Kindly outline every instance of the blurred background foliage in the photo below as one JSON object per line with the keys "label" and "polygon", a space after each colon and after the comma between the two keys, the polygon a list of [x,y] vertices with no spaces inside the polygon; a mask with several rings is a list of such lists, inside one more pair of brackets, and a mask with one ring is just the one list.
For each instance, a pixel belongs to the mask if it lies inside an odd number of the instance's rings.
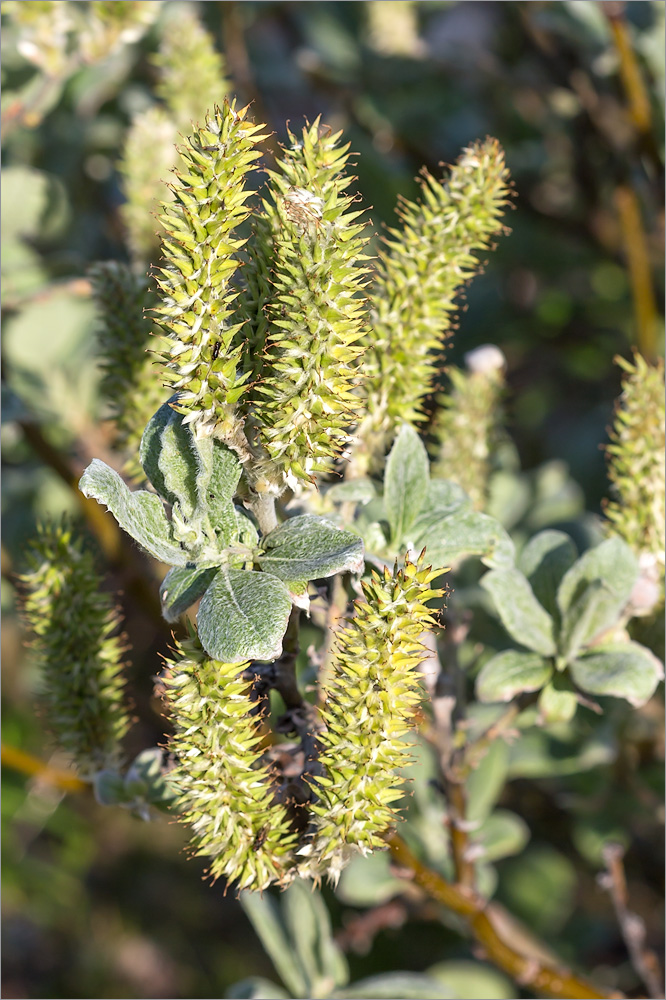
{"label": "blurred background foliage", "polygon": [[[128,258],[121,157],[130,124],[142,115],[158,128],[169,115],[181,131],[197,98],[212,103],[231,89],[281,138],[306,117],[343,129],[357,155],[357,185],[377,230],[391,221],[398,194],[414,197],[417,170],[455,160],[462,147],[487,133],[499,138],[517,191],[509,238],[501,240],[486,270],[467,291],[447,359],[456,363],[482,342],[496,343],[507,357],[506,427],[514,443],[501,445],[490,507],[518,539],[554,523],[584,535],[608,490],[602,450],[621,376],[612,359],[637,345],[649,359],[662,353],[664,3],[534,2],[319,2],[97,3],[3,3],[2,67],[3,203],[2,227],[3,385],[3,741],[59,766],[34,708],[38,679],[15,612],[15,578],[37,521],[80,508],[70,482],[77,469],[109,447],[98,389],[101,376],[87,269],[98,260]],[[3,773],[4,990],[5,997],[195,997],[228,995],[232,984],[251,974],[274,977],[271,964],[235,900],[200,882],[201,864],[185,861],[183,831],[164,821],[144,823],[9,767]],[[532,729],[510,750],[501,742],[473,775],[479,820],[497,804],[523,818],[488,831],[487,890],[568,960],[627,992],[638,990],[608,898],[595,881],[608,837],[624,842],[631,904],[647,922],[651,944],[660,951],[663,728],[661,708],[654,701],[637,713],[617,704],[605,716],[547,731]],[[352,980],[393,969],[423,971],[445,961],[461,997],[509,997],[515,988],[493,971],[468,966],[473,952],[434,904],[425,904],[392,876],[385,854],[348,869],[336,893],[324,890],[338,943],[347,956]],[[153,678],[169,643],[168,631],[150,616],[137,581],[109,541],[110,588],[120,589],[132,650],[130,678],[139,725],[133,730],[134,752],[159,740],[162,724],[151,703]],[[156,54],[191,16],[194,7],[217,52],[189,76],[190,94],[170,97]],[[416,776],[409,810],[435,855],[440,822],[425,763]],[[210,84],[211,70],[220,74],[219,95]]]}

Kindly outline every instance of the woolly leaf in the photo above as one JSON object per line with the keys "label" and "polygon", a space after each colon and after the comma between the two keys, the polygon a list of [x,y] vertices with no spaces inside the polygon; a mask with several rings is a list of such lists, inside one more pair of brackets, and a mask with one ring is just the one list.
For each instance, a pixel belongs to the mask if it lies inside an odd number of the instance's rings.
{"label": "woolly leaf", "polygon": [[640,707],[650,699],[663,675],[663,665],[649,650],[635,642],[629,642],[598,647],[582,656],[571,664],[570,673],[575,683],[587,693],[598,696],[610,696],[624,699],[635,707]]}
{"label": "woolly leaf", "polygon": [[344,571],[359,572],[363,569],[363,542],[359,536],[340,529],[325,518],[305,513],[290,519],[263,538],[257,558],[262,568],[288,583],[313,580],[330,576]]}
{"label": "woolly leaf", "polygon": [[163,616],[169,622],[175,622],[197,600],[202,596],[218,571],[218,567],[201,568],[186,566],[179,566],[171,569],[167,574],[160,587],[160,596]]}
{"label": "woolly leaf", "polygon": [[558,530],[545,530],[532,537],[523,549],[517,563],[518,567],[528,580],[538,600],[555,621],[559,621],[559,611],[556,598],[558,588],[564,575],[576,561],[577,553],[575,545],[569,536]]}
{"label": "woolly leaf", "polygon": [[222,567],[202,597],[197,619],[199,635],[204,649],[212,657],[230,664],[246,659],[255,660],[273,660],[281,654],[283,637],[291,610],[291,601],[285,584],[275,576],[265,572],[245,571]]}
{"label": "woolly leaf", "polygon": [[356,981],[347,988],[336,991],[332,996],[338,1000],[393,1000],[398,997],[408,1000],[445,1000],[454,996],[442,983],[424,974],[405,972],[391,972]]}
{"label": "woolly leaf", "polygon": [[236,516],[232,502],[241,476],[242,467],[237,455],[222,442],[210,437],[205,437],[194,440],[194,446],[198,461],[198,470],[196,484],[198,500],[198,509],[201,515],[207,517],[212,530],[220,535],[220,546],[230,545],[235,539],[237,528]]}
{"label": "woolly leaf", "polygon": [[308,992],[306,975],[293,951],[280,921],[276,904],[270,897],[251,893],[245,893],[240,896],[241,905],[249,918],[265,950],[270,957],[279,975],[294,997],[306,997]]}
{"label": "woolly leaf", "polygon": [[355,503],[366,504],[376,497],[376,489],[374,484],[370,478],[361,477],[360,478],[348,480],[334,485],[329,488],[326,493],[326,497],[336,503],[354,502]]}
{"label": "woolly leaf", "polygon": [[398,543],[406,537],[413,523],[423,506],[429,486],[429,466],[427,453],[418,435],[414,429],[405,424],[400,429],[387,460],[384,482],[384,503],[394,541]]}
{"label": "woolly leaf", "polygon": [[472,505],[468,496],[458,484],[449,480],[438,480],[434,479],[429,482],[427,493],[422,507],[413,524],[413,532],[417,534],[420,539],[439,532],[441,522],[452,514],[470,510]]}
{"label": "woolly leaf", "polygon": [[[577,710],[578,702],[575,692],[564,687],[560,687],[553,682],[545,685],[541,691],[537,702],[540,716],[545,724],[556,724],[569,722],[574,716]],[[555,679],[560,680],[560,676]]]}
{"label": "woolly leaf", "polygon": [[234,984],[229,988],[228,997],[232,1000],[290,1000],[290,995],[283,989],[273,982],[262,977],[249,977]]}
{"label": "woolly leaf", "polygon": [[476,680],[476,696],[482,702],[506,702],[512,700],[516,695],[541,689],[549,681],[554,669],[540,656],[534,653],[527,653],[514,650],[507,650],[496,655],[484,664]]}
{"label": "woolly leaf", "polygon": [[545,656],[552,656],[556,654],[553,620],[538,602],[527,580],[520,571],[514,568],[492,570],[482,578],[481,585],[491,596],[502,623],[509,634],[519,644]]}
{"label": "woolly leaf", "polygon": [[191,429],[183,423],[182,415],[177,412],[166,402],[160,407],[147,424],[141,440],[139,455],[142,466],[147,477],[163,499],[173,505],[178,504],[184,517],[191,518],[197,505],[197,463],[192,441]]}
{"label": "woolly leaf", "polygon": [[84,496],[92,498],[105,505],[114,516],[121,528],[129,534],[153,557],[168,564],[183,566],[188,562],[188,553],[175,541],[161,501],[156,495],[145,491],[131,492],[120,476],[102,461],[95,458],[84,472],[78,485]]}
{"label": "woolly leaf", "polygon": [[595,637],[608,619],[608,609],[612,604],[614,594],[602,580],[593,580],[580,594],[568,609],[563,618],[559,641],[559,652],[565,663],[574,659],[581,649]]}
{"label": "woolly leaf", "polygon": [[412,542],[417,549],[425,546],[430,560],[439,565],[453,565],[470,556],[479,556],[487,566],[511,566],[514,558],[514,544],[501,525],[491,517],[471,509],[468,502],[438,517],[436,507],[425,510],[414,526]]}
{"label": "woolly leaf", "polygon": [[623,609],[628,602],[639,572],[637,560],[629,546],[618,538],[609,538],[595,548],[588,550],[568,571],[563,578],[557,593],[557,602],[563,619],[575,603],[580,600],[587,589],[594,581],[601,581],[606,590],[598,592],[594,613],[587,622],[584,639],[591,639],[616,623]]}

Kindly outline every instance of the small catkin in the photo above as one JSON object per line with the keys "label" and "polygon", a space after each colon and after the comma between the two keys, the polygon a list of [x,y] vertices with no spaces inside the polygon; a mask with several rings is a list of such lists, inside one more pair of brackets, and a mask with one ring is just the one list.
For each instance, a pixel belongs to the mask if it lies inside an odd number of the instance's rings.
{"label": "small catkin", "polygon": [[252,681],[243,676],[248,663],[225,664],[209,658],[195,637],[177,645],[174,658],[168,663],[163,679],[166,700],[174,730],[169,746],[178,763],[168,776],[177,794],[178,819],[192,828],[193,853],[211,858],[208,872],[214,880],[222,876],[240,889],[263,889],[273,882],[283,882],[291,867],[295,836],[291,831],[286,809],[275,800],[275,789],[270,769],[262,764],[260,718],[252,711],[255,706],[251,696]]}
{"label": "small catkin", "polygon": [[31,553],[31,568],[21,578],[24,589],[23,609],[26,621],[33,634],[32,647],[41,670],[47,721],[62,749],[71,755],[81,776],[90,780],[96,771],[116,766],[121,757],[120,742],[129,728],[129,718],[124,701],[123,659],[127,649],[125,638],[120,632],[121,622],[112,597],[101,589],[101,579],[95,570],[92,557],[73,536],[70,527],[62,525],[40,528]]}
{"label": "small catkin", "polygon": [[380,464],[387,444],[397,427],[405,422],[413,425],[424,419],[423,403],[433,386],[444,342],[450,331],[458,292],[480,269],[479,251],[488,250],[493,237],[503,231],[501,219],[509,198],[508,174],[502,149],[493,138],[469,146],[441,182],[424,171],[419,201],[402,201],[399,213],[402,224],[401,229],[392,229],[384,243],[370,297],[370,329],[363,387],[368,411],[357,432],[360,442],[353,462],[359,475]]}
{"label": "small catkin", "polygon": [[383,845],[382,835],[397,818],[396,803],[401,799],[404,780],[397,770],[411,762],[409,734],[413,727],[415,711],[424,694],[417,668],[427,654],[419,636],[437,624],[434,613],[426,607],[426,601],[443,596],[443,590],[431,588],[432,580],[444,571],[423,566],[423,554],[415,564],[406,559],[404,569],[373,574],[370,581],[363,581],[364,600],[357,602],[355,616],[338,635],[333,675],[324,692],[326,700],[322,715],[326,728],[318,738],[321,748],[318,762],[323,774],[312,781],[317,800],[312,807],[314,833],[309,843],[299,851],[302,873],[316,877],[325,874],[334,882],[355,850],[366,854]]}

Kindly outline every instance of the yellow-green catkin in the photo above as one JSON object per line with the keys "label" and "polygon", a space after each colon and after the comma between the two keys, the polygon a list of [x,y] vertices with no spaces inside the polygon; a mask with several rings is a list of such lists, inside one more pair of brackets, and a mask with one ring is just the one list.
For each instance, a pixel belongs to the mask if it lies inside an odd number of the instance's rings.
{"label": "yellow-green catkin", "polygon": [[487,139],[469,146],[441,182],[425,171],[421,180],[421,195],[418,201],[402,201],[399,211],[402,227],[391,230],[380,254],[379,265],[370,298],[371,305],[369,347],[366,357],[364,391],[368,411],[357,432],[360,442],[354,457],[354,469],[359,475],[380,464],[387,444],[401,423],[416,424],[424,418],[423,401],[432,390],[445,338],[449,335],[460,289],[477,273],[481,265],[479,252],[489,249],[493,237],[503,231],[501,219],[509,198],[508,177],[503,151],[495,139]]}
{"label": "yellow-green catkin", "polygon": [[95,570],[91,554],[85,550],[67,525],[42,527],[33,544],[30,569],[22,576],[24,617],[33,634],[32,647],[40,667],[47,722],[61,748],[71,755],[81,776],[89,781],[98,770],[117,765],[121,757],[120,742],[129,728],[129,718],[124,701],[123,659],[127,649],[125,638],[120,632],[121,620],[112,597],[101,589],[101,579]]}
{"label": "yellow-green catkin", "polygon": [[438,408],[431,429],[435,443],[432,450],[434,461],[431,471],[434,477],[455,481],[464,489],[478,510],[483,510],[486,503],[493,448],[496,443],[500,418],[500,401],[504,386],[504,357],[495,345],[485,345],[466,356],[467,371],[452,367],[447,370],[449,390],[437,398]]}
{"label": "yellow-green catkin", "polygon": [[636,351],[632,361],[618,357],[615,362],[623,369],[622,392],[617,403],[614,422],[607,447],[608,471],[613,498],[605,508],[609,531],[623,538],[638,555],[643,569],[660,587],[663,596],[666,502],[664,367],[663,359],[651,365]]}
{"label": "yellow-green catkin", "polygon": [[246,241],[237,231],[249,214],[247,176],[261,154],[256,145],[264,138],[261,125],[254,125],[247,117],[247,107],[239,110],[227,101],[185,140],[172,189],[176,200],[163,206],[162,220],[166,233],[162,248],[165,265],[156,272],[162,300],[156,311],[161,326],[170,339],[169,348],[161,353],[164,377],[179,397],[174,406],[199,435],[211,434],[236,447],[243,436],[243,421],[237,414],[236,404],[247,388],[247,375],[240,371],[243,336],[234,305],[238,292],[233,281],[240,262],[238,255]]}
{"label": "yellow-green catkin", "polygon": [[101,391],[109,403],[111,416],[115,424],[115,446],[126,455],[125,471],[136,478],[142,476],[138,455],[139,444],[145,425],[167,397],[149,349],[155,346],[152,330],[152,321],[144,312],[152,303],[147,280],[135,274],[128,265],[114,260],[94,265],[89,272],[98,313],[98,335],[103,372]]}
{"label": "yellow-green catkin", "polygon": [[221,105],[231,88],[227,75],[224,57],[216,48],[210,34],[202,25],[192,4],[178,4],[177,16],[165,19],[158,51],[151,61],[160,71],[155,93],[164,103],[178,131],[184,134],[190,133],[192,127],[217,105]]}
{"label": "yellow-green catkin", "polygon": [[215,880],[220,877],[242,889],[263,889],[273,882],[284,882],[291,867],[295,836],[291,831],[286,809],[275,800],[276,787],[269,767],[262,765],[260,717],[252,711],[256,707],[251,697],[252,682],[243,676],[248,663],[225,664],[207,657],[197,638],[179,643],[163,677],[165,696],[174,730],[169,746],[176,759],[175,768],[169,772],[169,780],[177,795],[178,819],[192,828],[194,854],[211,858],[208,874]]}
{"label": "yellow-green catkin", "polygon": [[170,196],[165,184],[178,161],[178,142],[214,107],[222,103],[230,88],[223,56],[216,49],[212,38],[201,24],[193,4],[176,4],[168,8],[162,25],[159,51],[151,58],[158,74],[155,92],[162,103],[153,105],[135,116],[129,127],[120,166],[127,200],[121,209],[129,247],[138,268],[158,260],[160,243],[164,233],[158,216],[162,201]]}
{"label": "yellow-green catkin", "polygon": [[349,444],[351,427],[356,418],[357,400],[355,394],[363,348],[360,343],[365,331],[366,239],[360,210],[352,210],[353,198],[346,193],[353,178],[344,172],[349,158],[348,146],[340,144],[340,133],[332,134],[321,129],[318,120],[298,137],[292,134],[276,171],[269,171],[271,200],[264,205],[270,224],[270,287],[265,308],[268,319],[265,355],[255,394],[255,413],[260,441],[268,456],[267,475],[276,479],[278,489],[313,479],[315,473],[327,471]]}
{"label": "yellow-green catkin", "polygon": [[423,566],[423,555],[414,563],[407,560],[403,569],[373,573],[371,580],[363,582],[364,599],[357,602],[354,617],[338,635],[333,674],[325,689],[325,705],[321,714],[326,727],[318,738],[321,748],[318,763],[322,775],[312,780],[316,799],[312,807],[312,838],[300,851],[302,873],[316,877],[326,873],[334,882],[355,850],[366,854],[383,845],[382,835],[397,819],[396,803],[402,798],[404,780],[397,770],[411,762],[409,735],[419,703],[424,696],[418,668],[427,653],[419,637],[437,624],[434,614],[425,603],[444,594],[430,585],[442,571]]}

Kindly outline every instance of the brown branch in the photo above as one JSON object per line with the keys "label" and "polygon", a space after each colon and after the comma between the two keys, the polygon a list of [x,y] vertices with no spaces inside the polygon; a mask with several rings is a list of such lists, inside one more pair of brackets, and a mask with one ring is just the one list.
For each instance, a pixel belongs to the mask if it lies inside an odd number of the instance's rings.
{"label": "brown branch", "polygon": [[628,894],[623,862],[624,849],[618,844],[612,843],[604,845],[603,856],[608,871],[598,878],[600,885],[610,893],[619,926],[633,966],[635,970],[647,988],[649,995],[657,1000],[664,995],[658,958],[646,945],[646,928],[643,920],[628,908]]}
{"label": "brown branch", "polygon": [[565,1000],[621,1000],[625,994],[606,992],[585,981],[566,969],[547,964],[534,957],[527,957],[501,936],[491,918],[492,911],[484,899],[476,893],[456,887],[420,862],[395,832],[388,832],[384,838],[395,861],[407,870],[414,883],[421,887],[427,894],[463,920],[474,938],[480,944],[491,961],[515,980],[520,986],[533,989],[536,993]]}
{"label": "brown branch", "polygon": [[618,213],[628,267],[634,305],[637,347],[646,360],[654,360],[657,355],[657,307],[652,279],[648,248],[638,200],[635,191],[627,185],[619,185],[615,192],[615,202]]}
{"label": "brown branch", "polygon": [[40,781],[48,783],[66,792],[80,792],[85,790],[89,787],[87,783],[81,780],[73,773],[52,767],[36,757],[16,747],[2,743],[0,750],[1,764],[30,777],[37,777]]}
{"label": "brown branch", "polygon": [[624,14],[626,4],[614,1],[601,4],[608,19],[619,59],[619,72],[627,99],[630,117],[637,131],[641,133],[649,133],[651,128],[651,111],[650,102],[639,65],[634,52]]}

